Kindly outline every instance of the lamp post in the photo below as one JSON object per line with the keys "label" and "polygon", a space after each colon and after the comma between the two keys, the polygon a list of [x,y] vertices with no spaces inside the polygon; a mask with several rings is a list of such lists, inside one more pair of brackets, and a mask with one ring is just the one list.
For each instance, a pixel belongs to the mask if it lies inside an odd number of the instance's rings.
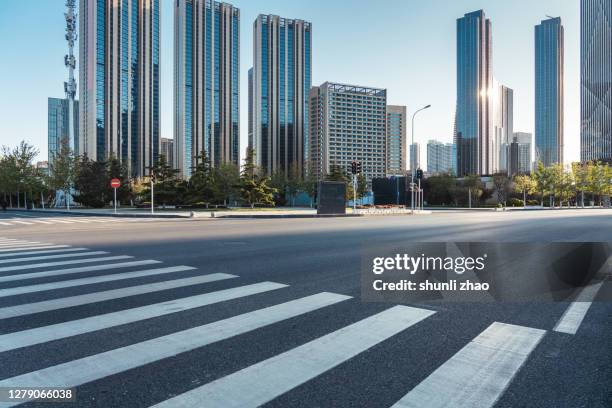
{"label": "lamp post", "polygon": [[[413,163],[410,163],[411,167],[411,205],[412,213],[414,213],[415,207],[414,202],[415,196],[414,185],[415,171]],[[412,133],[411,150],[414,145],[414,121],[416,114],[422,111],[431,107],[431,105],[427,105],[422,108],[415,111],[412,117]],[[412,155],[410,152],[410,159],[412,159]],[[416,151],[415,153],[415,163],[416,161]]]}

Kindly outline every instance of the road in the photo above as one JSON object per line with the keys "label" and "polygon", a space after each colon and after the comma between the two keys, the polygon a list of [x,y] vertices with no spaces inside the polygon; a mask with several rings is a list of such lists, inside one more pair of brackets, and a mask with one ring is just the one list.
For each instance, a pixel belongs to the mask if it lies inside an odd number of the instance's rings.
{"label": "road", "polygon": [[591,302],[471,303],[426,303],[403,305],[361,302],[360,263],[364,246],[418,242],[570,242],[599,241],[612,242],[612,212],[603,210],[436,212],[432,215],[310,219],[140,219],[9,213],[0,214],[0,387],[68,386],[76,390],[76,403],[27,403],[22,406],[61,407],[241,407],[263,405],[267,407],[611,407],[612,403],[612,305],[602,299],[612,293],[609,280],[600,285]]}

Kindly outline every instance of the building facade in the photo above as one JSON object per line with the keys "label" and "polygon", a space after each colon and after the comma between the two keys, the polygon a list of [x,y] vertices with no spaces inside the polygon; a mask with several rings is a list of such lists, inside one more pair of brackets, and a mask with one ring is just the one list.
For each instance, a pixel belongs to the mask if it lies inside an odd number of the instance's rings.
{"label": "building facade", "polygon": [[170,167],[174,169],[179,169],[175,161],[175,144],[174,139],[166,138],[161,137],[160,155],[163,155],[167,162]]}
{"label": "building facade", "polygon": [[80,113],[79,153],[84,154],[95,160],[105,160],[113,156],[119,158],[128,168],[133,178],[148,175],[148,170],[158,158],[160,142],[160,0],[126,0],[118,1],[96,0],[80,0],[79,42],[80,64],[79,71]]}
{"label": "building facade", "polygon": [[73,110],[73,128],[71,133],[70,128],[70,100],[65,98],[48,98],[48,163],[52,164],[55,154],[59,152],[61,145],[63,139],[70,145],[70,141],[71,135],[78,134],[79,125],[78,114],[78,101],[74,101],[75,107]]}
{"label": "building facade", "polygon": [[535,142],[536,160],[541,162],[546,166],[556,163],[563,163],[564,129],[564,83],[563,79],[564,67],[564,29],[560,18],[548,18],[535,27]]}
{"label": "building facade", "polygon": [[188,179],[201,151],[205,152],[214,167],[224,163],[239,164],[239,141],[240,137],[239,114],[240,18],[239,9],[229,4],[210,0],[176,0],[174,8],[174,128],[176,164],[182,176]]}
{"label": "building facade", "polygon": [[434,140],[429,140],[427,144],[427,172],[429,175],[433,175],[445,173],[449,173],[454,174],[455,172],[454,144],[450,143],[444,143]]}
{"label": "building facade", "polygon": [[459,176],[474,174],[484,175],[493,173],[494,156],[496,153],[494,149],[491,132],[492,127],[491,108],[492,101],[491,94],[493,89],[492,62],[492,30],[490,20],[485,17],[484,11],[480,10],[465,15],[457,20],[457,104],[454,141],[457,149],[457,171]]}
{"label": "building facade", "polygon": [[513,113],[514,111],[513,90],[505,86],[494,81],[495,91],[493,105],[493,126],[492,133],[495,137],[492,139],[494,156],[493,157],[493,173],[504,172],[508,171],[508,162],[509,146],[513,139]]}
{"label": "building facade", "polygon": [[326,82],[320,86],[312,88],[310,94],[311,130],[311,171],[319,180],[329,173],[332,166],[337,166],[347,172],[353,160],[361,162],[363,174],[369,182],[372,178],[387,177],[387,128],[386,124],[387,106],[387,93],[385,89],[373,88]]}
{"label": "building facade", "polygon": [[521,132],[515,132],[509,147],[509,175],[523,174],[527,174],[531,172],[532,160],[532,152],[533,138],[531,133]]}
{"label": "building facade", "polygon": [[420,146],[421,145],[417,142],[410,144],[409,155],[409,168],[411,172],[415,171],[421,167]]}
{"label": "building facade", "polygon": [[406,163],[407,154],[406,145],[406,106],[388,105],[387,108],[387,175],[406,175],[407,166]]}
{"label": "building facade", "polygon": [[301,20],[288,19],[272,15],[259,15],[253,25],[253,38],[254,62],[252,74],[252,96],[251,109],[252,131],[251,146],[254,150],[256,163],[267,175],[279,171],[287,174],[294,170],[302,175],[310,160],[309,153],[309,127],[308,98],[311,85],[311,66],[312,30],[311,23]]}
{"label": "building facade", "polygon": [[581,12],[581,49],[580,53],[581,69],[581,161],[587,161],[602,160],[612,162],[612,2],[608,0],[581,0],[580,6]]}

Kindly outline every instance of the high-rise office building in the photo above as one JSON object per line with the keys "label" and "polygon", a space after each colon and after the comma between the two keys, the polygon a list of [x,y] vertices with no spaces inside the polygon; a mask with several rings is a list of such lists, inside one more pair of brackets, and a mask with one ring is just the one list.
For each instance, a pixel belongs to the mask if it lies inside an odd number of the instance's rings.
{"label": "high-rise office building", "polygon": [[253,109],[253,68],[248,69],[248,146],[253,146],[253,113],[252,115]]}
{"label": "high-rise office building", "polygon": [[514,132],[512,140],[517,144],[518,154],[517,161],[517,165],[515,168],[516,172],[512,174],[516,174],[517,172],[522,174],[531,173],[532,157],[532,153],[533,137],[531,133],[521,132]]}
{"label": "high-rise office building", "polygon": [[80,143],[79,153],[84,154],[95,160],[105,160],[112,156],[119,158],[128,168],[133,177],[145,176],[158,157],[160,145],[160,0],[125,0],[119,1],[97,0],[80,0],[79,50],[80,56],[79,76],[80,102]]}
{"label": "high-rise office building", "polygon": [[174,126],[176,165],[184,178],[189,178],[201,152],[205,152],[214,167],[224,163],[239,163],[239,94],[240,14],[239,9],[229,4],[210,0],[176,0],[174,4],[174,70],[175,74],[174,89]]}
{"label": "high-rise office building", "polygon": [[386,149],[387,137],[386,117],[387,113],[387,93],[385,89],[373,88],[326,82],[318,87],[312,87],[310,92],[311,134],[312,135],[310,149],[312,153],[310,170],[316,177],[321,178],[328,174],[332,166],[338,166],[345,171],[349,170],[352,160],[361,162],[364,175],[369,182],[372,178],[386,177],[387,168],[387,153]]}
{"label": "high-rise office building", "polygon": [[492,169],[494,173],[507,171],[508,167],[508,159],[509,145],[512,141],[513,135],[513,90],[494,81],[493,98],[492,104],[493,114],[493,125],[492,133],[494,136],[491,141],[493,144],[492,151],[494,152],[493,159],[493,165]]}
{"label": "high-rise office building", "polygon": [[485,17],[484,11],[480,10],[465,15],[457,20],[457,104],[454,139],[457,151],[457,171],[459,176],[474,174],[492,174],[495,152],[493,147],[491,131],[491,111],[493,78],[492,73],[492,30],[490,20]]}
{"label": "high-rise office building", "polygon": [[564,116],[564,83],[563,79],[564,51],[564,31],[560,17],[545,19],[535,27],[535,144],[536,160],[541,162],[546,166],[556,163],[563,163],[564,130],[563,126]]}
{"label": "high-rise office building", "polygon": [[420,168],[421,164],[420,155],[420,144],[417,142],[410,144],[409,155],[409,162],[410,172],[415,171]]}
{"label": "high-rise office building", "polygon": [[300,20],[288,19],[272,15],[259,15],[253,25],[254,59],[252,78],[252,119],[252,147],[254,151],[256,164],[268,174],[280,171],[287,174],[292,170],[302,174],[309,161],[309,127],[308,98],[311,85],[311,23]]}
{"label": "high-rise office building", "polygon": [[450,143],[444,143],[434,140],[429,140],[427,144],[427,174],[434,175],[444,173],[449,173],[454,174],[454,144]]}
{"label": "high-rise office building", "polygon": [[175,161],[175,143],[174,139],[166,138],[161,137],[161,142],[160,155],[164,156],[166,160],[168,165],[173,169],[177,169],[178,167]]}
{"label": "high-rise office building", "polygon": [[387,175],[405,175],[407,170],[406,161],[407,154],[406,145],[406,106],[388,105],[387,108]]}
{"label": "high-rise office building", "polygon": [[580,53],[581,69],[581,161],[602,160],[612,162],[612,0],[581,0],[581,49]]}
{"label": "high-rise office building", "polygon": [[55,155],[60,149],[63,139],[70,145],[70,136],[78,134],[79,125],[78,110],[78,101],[74,101],[73,118],[72,124],[73,126],[72,133],[70,130],[70,100],[65,98],[48,98],[48,163],[53,164],[53,159]]}

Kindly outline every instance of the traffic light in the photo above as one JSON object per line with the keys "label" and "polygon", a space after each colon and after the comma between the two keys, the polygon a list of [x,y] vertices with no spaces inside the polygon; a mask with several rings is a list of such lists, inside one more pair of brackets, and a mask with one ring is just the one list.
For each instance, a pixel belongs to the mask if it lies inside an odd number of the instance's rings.
{"label": "traffic light", "polygon": [[418,179],[422,179],[423,177],[423,173],[422,169],[417,169],[416,174],[416,178]]}
{"label": "traffic light", "polygon": [[357,171],[358,165],[356,161],[353,161],[351,164],[351,174],[357,174]]}
{"label": "traffic light", "polygon": [[361,162],[357,162],[356,165],[356,174],[361,174],[362,172],[362,167]]}

